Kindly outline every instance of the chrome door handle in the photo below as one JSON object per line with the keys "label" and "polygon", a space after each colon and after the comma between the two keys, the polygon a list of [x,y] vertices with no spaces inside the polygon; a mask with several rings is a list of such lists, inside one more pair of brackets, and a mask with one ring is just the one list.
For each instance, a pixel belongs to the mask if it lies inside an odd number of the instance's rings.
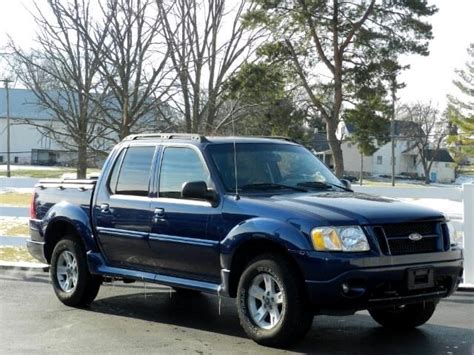
{"label": "chrome door handle", "polygon": [[154,210],[153,219],[153,223],[157,223],[161,221],[165,221],[164,220],[165,211],[164,208],[155,208]]}
{"label": "chrome door handle", "polygon": [[100,205],[100,210],[102,213],[106,213],[109,212],[110,208],[109,210],[109,204],[105,203],[104,203]]}
{"label": "chrome door handle", "polygon": [[165,211],[164,208],[155,208],[154,213],[155,216],[164,216]]}

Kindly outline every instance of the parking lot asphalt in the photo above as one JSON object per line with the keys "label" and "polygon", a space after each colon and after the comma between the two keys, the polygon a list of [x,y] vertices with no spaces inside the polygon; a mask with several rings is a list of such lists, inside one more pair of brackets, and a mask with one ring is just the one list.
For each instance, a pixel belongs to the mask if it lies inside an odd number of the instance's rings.
{"label": "parking lot asphalt", "polygon": [[[0,353],[5,354],[21,354],[25,353],[56,354],[78,353],[85,354],[107,353],[114,354],[136,354],[159,353],[167,354],[250,353],[282,353],[286,350],[262,347],[248,339],[240,327],[233,299],[222,299],[220,316],[218,298],[212,295],[182,296],[163,286],[138,283],[126,285],[119,282],[103,285],[95,302],[88,309],[75,309],[64,306],[56,298],[50,284],[48,273],[0,270]],[[443,300],[429,323],[415,330],[399,333],[381,328],[364,311],[348,317],[317,316],[309,333],[304,341],[287,350],[293,353],[351,354],[474,354],[474,292],[458,292],[450,298]]]}

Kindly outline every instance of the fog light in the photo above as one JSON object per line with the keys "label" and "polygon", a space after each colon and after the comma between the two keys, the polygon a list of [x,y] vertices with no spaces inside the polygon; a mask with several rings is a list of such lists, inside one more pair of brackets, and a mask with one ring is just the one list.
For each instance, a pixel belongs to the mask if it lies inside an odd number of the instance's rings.
{"label": "fog light", "polygon": [[346,294],[349,292],[350,288],[348,284],[347,283],[343,283],[342,286],[343,293],[347,293]]}

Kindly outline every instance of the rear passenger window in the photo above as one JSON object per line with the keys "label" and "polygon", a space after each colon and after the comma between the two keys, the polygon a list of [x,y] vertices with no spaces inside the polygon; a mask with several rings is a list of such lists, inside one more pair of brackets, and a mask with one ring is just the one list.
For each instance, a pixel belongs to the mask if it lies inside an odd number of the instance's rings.
{"label": "rear passenger window", "polygon": [[[115,190],[111,185],[111,191],[117,194],[141,196],[147,196],[148,194],[150,176],[155,147],[129,147],[127,150],[119,171]],[[112,173],[110,183],[112,184],[114,180],[116,167]]]}
{"label": "rear passenger window", "polygon": [[209,174],[203,164],[197,153],[193,149],[178,147],[169,147],[164,150],[161,167],[159,195],[160,197],[181,198],[182,183],[196,181],[204,181],[209,184]]}
{"label": "rear passenger window", "polygon": [[126,149],[122,149],[120,153],[115,160],[113,169],[110,175],[108,185],[109,191],[114,194],[116,193],[117,182],[122,160],[125,152],[126,152]]}

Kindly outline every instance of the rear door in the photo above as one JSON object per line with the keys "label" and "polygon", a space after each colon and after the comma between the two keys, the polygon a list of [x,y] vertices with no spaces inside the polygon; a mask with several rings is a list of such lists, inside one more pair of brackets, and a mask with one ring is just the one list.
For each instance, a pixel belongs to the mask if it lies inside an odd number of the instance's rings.
{"label": "rear door", "polygon": [[94,213],[97,234],[101,248],[107,260],[110,264],[123,267],[148,268],[150,264],[151,252],[147,241],[151,229],[152,213],[150,207],[150,185],[152,187],[155,156],[158,148],[154,145],[131,145],[120,152],[106,182],[99,187],[98,195],[94,208]]}

